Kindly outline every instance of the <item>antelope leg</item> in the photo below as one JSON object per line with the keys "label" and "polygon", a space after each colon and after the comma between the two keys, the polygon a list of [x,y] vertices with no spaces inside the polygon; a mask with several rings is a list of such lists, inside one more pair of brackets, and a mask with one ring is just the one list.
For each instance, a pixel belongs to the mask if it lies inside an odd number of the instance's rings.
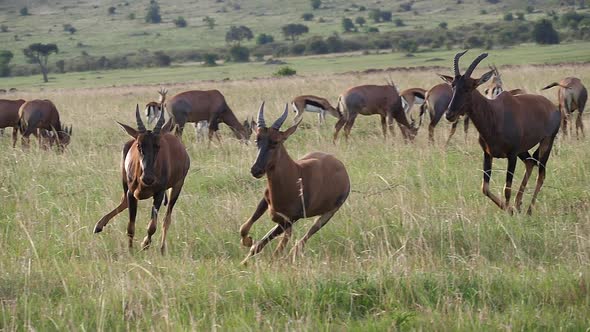
{"label": "antelope leg", "polygon": [[541,141],[540,145],[535,155],[540,156],[538,165],[539,169],[538,174],[536,187],[532,198],[531,203],[527,211],[528,216],[532,214],[532,208],[533,208],[538,194],[544,182],[546,169],[546,164],[549,158],[550,154],[553,144],[555,136],[544,139]]}
{"label": "antelope leg", "polygon": [[110,220],[115,216],[126,209],[128,206],[127,197],[126,199],[126,194],[124,193],[118,206],[110,212],[101,218],[96,224],[94,229],[94,233],[100,233]]}
{"label": "antelope leg", "polygon": [[492,172],[492,156],[484,152],[484,163],[483,168],[484,174],[482,188],[483,193],[488,197],[499,207],[503,210],[503,204],[499,198],[490,191],[489,187],[489,183],[491,178]]}
{"label": "antelope leg", "polygon": [[333,216],[339,208],[339,207],[322,215],[317,218],[314,223],[303,237],[303,238],[298,241],[295,246],[291,249],[290,254],[294,260],[297,255],[301,254],[307,240],[323,227]]}
{"label": "antelope leg", "polygon": [[247,256],[240,264],[246,264],[247,260],[251,257],[257,254],[272,240],[276,237],[280,235],[288,228],[289,228],[293,225],[288,222],[282,222],[274,227],[259,241],[254,244],[251,248]]}
{"label": "antelope leg", "polygon": [[184,181],[183,179],[173,187],[170,196],[169,202],[164,220],[163,224],[161,244],[160,250],[162,255],[164,255],[166,247],[166,237],[169,227],[171,223],[171,216],[173,209],[181,191]]}
{"label": "antelope leg", "polygon": [[252,247],[252,238],[248,235],[251,228],[254,223],[267,211],[268,207],[268,203],[265,198],[262,198],[257,207],[254,213],[240,228],[241,244],[247,247]]}
{"label": "antelope leg", "polygon": [[133,245],[133,241],[135,230],[135,224],[137,209],[137,205],[138,201],[137,200],[134,196],[132,191],[128,190],[127,193],[127,198],[129,213],[129,220],[127,229],[127,233],[129,240],[129,248],[131,249]]}
{"label": "antelope leg", "polygon": [[504,188],[505,201],[503,209],[507,210],[512,213],[512,210],[510,210],[510,203],[512,184],[515,169],[517,160],[517,156],[515,155],[510,155],[508,158],[508,166],[506,176],[506,180]]}
{"label": "antelope leg", "polygon": [[518,192],[516,198],[515,206],[518,212],[521,212],[521,208],[523,195],[527,185],[529,179],[535,164],[535,161],[533,161],[531,155],[527,152],[517,155],[524,163],[526,168],[525,173]]}
{"label": "antelope leg", "polygon": [[147,235],[144,239],[142,243],[142,250],[148,249],[151,243],[151,239],[157,228],[157,219],[159,210],[165,195],[165,190],[155,194],[153,198],[153,205],[151,215],[151,219],[147,231]]}

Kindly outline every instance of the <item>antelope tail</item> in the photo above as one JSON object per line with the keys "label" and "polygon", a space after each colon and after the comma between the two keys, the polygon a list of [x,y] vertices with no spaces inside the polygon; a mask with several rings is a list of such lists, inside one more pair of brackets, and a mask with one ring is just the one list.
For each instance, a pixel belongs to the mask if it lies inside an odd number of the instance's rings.
{"label": "antelope tail", "polygon": [[336,109],[341,119],[343,119],[346,121],[348,121],[349,116],[349,112],[345,102],[342,97],[343,96],[339,96]]}
{"label": "antelope tail", "polygon": [[552,88],[556,86],[559,86],[563,88],[569,88],[566,86],[564,86],[556,82],[555,82],[553,83],[552,83],[541,89],[542,90],[544,90]]}

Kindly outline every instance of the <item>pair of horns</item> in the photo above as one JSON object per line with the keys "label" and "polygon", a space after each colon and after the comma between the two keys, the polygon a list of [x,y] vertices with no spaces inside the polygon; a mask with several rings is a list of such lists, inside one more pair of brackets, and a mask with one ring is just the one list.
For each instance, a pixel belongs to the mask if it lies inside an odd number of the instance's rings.
{"label": "pair of horns", "polygon": [[[466,71],[463,76],[468,77],[470,77],[474,70],[480,62],[488,56],[488,54],[486,53],[482,53],[473,61]],[[465,51],[457,53],[454,58],[454,62],[453,65],[455,76],[461,76],[459,69],[459,61],[460,57],[467,53],[467,49]]]}
{"label": "pair of horns", "polygon": [[[288,105],[287,103],[284,111],[282,115],[272,124],[271,128],[278,130],[279,130],[285,121],[288,115]],[[257,124],[258,128],[265,128],[266,126],[264,116],[264,108],[265,102],[262,102],[262,103],[259,109],[257,120]]]}
{"label": "pair of horns", "polygon": [[[138,104],[136,104],[136,116],[137,128],[139,132],[144,133],[147,131],[145,126],[141,118],[141,117]],[[158,135],[164,123],[164,112],[162,111],[155,126],[152,131],[154,133]]]}

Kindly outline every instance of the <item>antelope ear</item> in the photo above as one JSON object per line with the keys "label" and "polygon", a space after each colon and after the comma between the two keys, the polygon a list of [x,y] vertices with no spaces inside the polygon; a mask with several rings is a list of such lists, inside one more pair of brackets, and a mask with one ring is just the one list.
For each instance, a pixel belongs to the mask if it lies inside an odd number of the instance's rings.
{"label": "antelope ear", "polygon": [[139,133],[137,130],[127,125],[123,124],[119,122],[116,122],[132,137],[136,139]]}
{"label": "antelope ear", "polygon": [[437,74],[441,79],[447,83],[452,84],[452,83],[454,79],[453,77],[447,75]]}
{"label": "antelope ear", "polygon": [[478,86],[485,83],[486,82],[490,79],[491,79],[494,74],[494,70],[491,70],[489,71],[479,78],[477,84]]}
{"label": "antelope ear", "polygon": [[484,91],[484,95],[487,96],[488,94],[489,88],[486,88]]}
{"label": "antelope ear", "polygon": [[303,116],[300,116],[296,123],[289,128],[285,131],[281,133],[283,137],[283,140],[285,140],[297,130],[299,124],[302,122]]}

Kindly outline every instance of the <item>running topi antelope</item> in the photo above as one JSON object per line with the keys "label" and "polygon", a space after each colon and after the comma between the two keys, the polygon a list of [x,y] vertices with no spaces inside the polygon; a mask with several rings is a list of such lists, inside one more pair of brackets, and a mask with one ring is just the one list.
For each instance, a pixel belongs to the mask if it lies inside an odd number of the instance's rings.
{"label": "running topi antelope", "polygon": [[208,137],[210,142],[213,136],[219,128],[219,123],[224,123],[230,127],[238,139],[248,140],[251,135],[251,129],[248,122],[241,124],[227,104],[223,95],[217,90],[202,91],[194,90],[182,92],[172,97],[166,104],[175,124],[178,124],[177,133],[178,137],[182,137],[184,127],[187,122],[191,122],[196,123],[204,120],[208,121],[209,125]]}
{"label": "running topi antelope", "polygon": [[[524,191],[534,166],[539,167],[536,187],[527,213],[531,214],[537,196],[544,182],[547,162],[556,136],[560,126],[561,117],[560,113],[548,99],[540,95],[524,94],[515,95],[505,92],[501,93],[498,97],[492,100],[485,98],[476,88],[489,80],[494,72],[490,71],[479,78],[472,78],[471,75],[478,64],[487,57],[486,53],[479,55],[471,64],[462,76],[459,70],[459,60],[467,51],[456,54],[454,61],[454,69],[455,77],[452,82],[453,94],[446,116],[448,121],[455,122],[459,116],[467,114],[480,134],[479,142],[484,152],[483,177],[482,191],[487,196],[500,208],[512,212],[510,205],[511,189],[514,172],[518,157],[522,160],[526,168],[525,174],[516,197],[516,210],[520,211]],[[506,182],[504,189],[505,200],[503,201],[491,192],[489,186],[491,175],[493,158],[508,158]],[[538,147],[531,157],[529,150],[537,145]]]}
{"label": "running topi antelope", "polygon": [[72,127],[63,126],[61,122],[59,113],[55,105],[49,100],[40,100],[39,99],[24,102],[19,109],[19,126],[22,137],[22,143],[24,147],[29,147],[29,136],[32,134],[37,135],[40,147],[42,138],[48,138],[50,145],[57,144],[59,151],[63,150],[70,142],[72,133]]}
{"label": "running topi antelope", "polygon": [[340,119],[341,115],[340,111],[332,106],[329,101],[323,98],[317,96],[311,95],[303,95],[295,97],[292,101],[292,106],[298,117],[299,117],[301,112],[304,111],[314,113],[318,113],[318,121],[321,126],[325,122],[325,114],[327,113],[333,116],[338,119]]}
{"label": "running topi antelope", "polygon": [[570,116],[575,110],[578,110],[578,115],[576,119],[576,135],[578,138],[578,130],[580,130],[583,138],[585,136],[584,129],[582,120],[582,116],[588,96],[587,90],[579,78],[572,77],[566,77],[558,83],[553,83],[543,88],[542,91],[559,85],[558,94],[558,102],[559,108],[562,113],[562,132],[567,136],[567,123]]}
{"label": "running topi antelope", "polygon": [[26,101],[22,99],[14,100],[0,99],[0,128],[13,127],[12,138],[13,148],[16,146],[18,129],[19,127],[19,110],[21,106]]}
{"label": "running topi antelope", "polygon": [[[258,116],[256,135],[256,142],[258,149],[257,157],[251,169],[251,174],[256,178],[267,177],[267,187],[253,215],[240,228],[242,246],[250,247],[249,255],[242,261],[243,265],[251,257],[257,254],[274,238],[284,233],[284,234],[275,252],[276,256],[283,251],[292,233],[292,226],[298,219],[319,216],[303,238],[297,242],[291,251],[293,259],[301,252],[307,240],[324,226],[340,208],[346,200],[350,192],[350,181],[343,163],[331,155],[321,152],[311,152],[295,162],[289,155],[283,144],[287,138],[295,132],[302,118],[298,117],[294,125],[285,131],[279,131],[288,114],[288,105],[286,105],[284,112],[270,127],[266,126],[264,116],[264,103],[261,104]],[[268,209],[271,218],[277,225],[268,232],[261,240],[253,244],[252,238],[248,235],[251,227]]]}
{"label": "running topi antelope", "polygon": [[158,92],[159,96],[158,102],[152,101],[146,104],[145,108],[145,112],[147,119],[147,124],[150,125],[152,124],[154,120],[158,119],[164,110],[166,97],[168,91],[162,87]]}
{"label": "running topi antelope", "polygon": [[403,138],[413,140],[418,130],[409,124],[402,106],[402,102],[395,86],[391,83],[387,85],[365,85],[353,87],[344,92],[339,99],[339,109],[343,115],[335,126],[333,141],[336,142],[340,130],[344,127],[344,132],[346,140],[348,140],[349,134],[358,114],[365,115],[371,115],[376,114],[380,115],[383,135],[385,139],[388,126],[393,137],[393,120],[397,121],[402,132]]}
{"label": "running topi antelope", "polygon": [[146,130],[140,115],[139,106],[136,106],[136,114],[137,130],[122,123],[118,123],[132,138],[123,146],[121,166],[123,193],[120,204],[96,223],[93,233],[99,233],[113,217],[128,208],[129,212],[129,221],[127,229],[127,234],[129,238],[128,247],[132,249],[135,230],[135,224],[138,200],[153,198],[153,203],[150,222],[147,229],[147,234],[142,243],[142,250],[150,247],[152,235],[156,232],[158,212],[165,197],[169,198],[166,214],[164,220],[160,251],[164,255],[166,244],[166,237],[171,221],[172,211],[181,191],[186,176],[190,166],[190,159],[183,144],[178,137],[170,133],[171,125],[170,121],[163,127],[165,117],[161,114],[153,130]]}

